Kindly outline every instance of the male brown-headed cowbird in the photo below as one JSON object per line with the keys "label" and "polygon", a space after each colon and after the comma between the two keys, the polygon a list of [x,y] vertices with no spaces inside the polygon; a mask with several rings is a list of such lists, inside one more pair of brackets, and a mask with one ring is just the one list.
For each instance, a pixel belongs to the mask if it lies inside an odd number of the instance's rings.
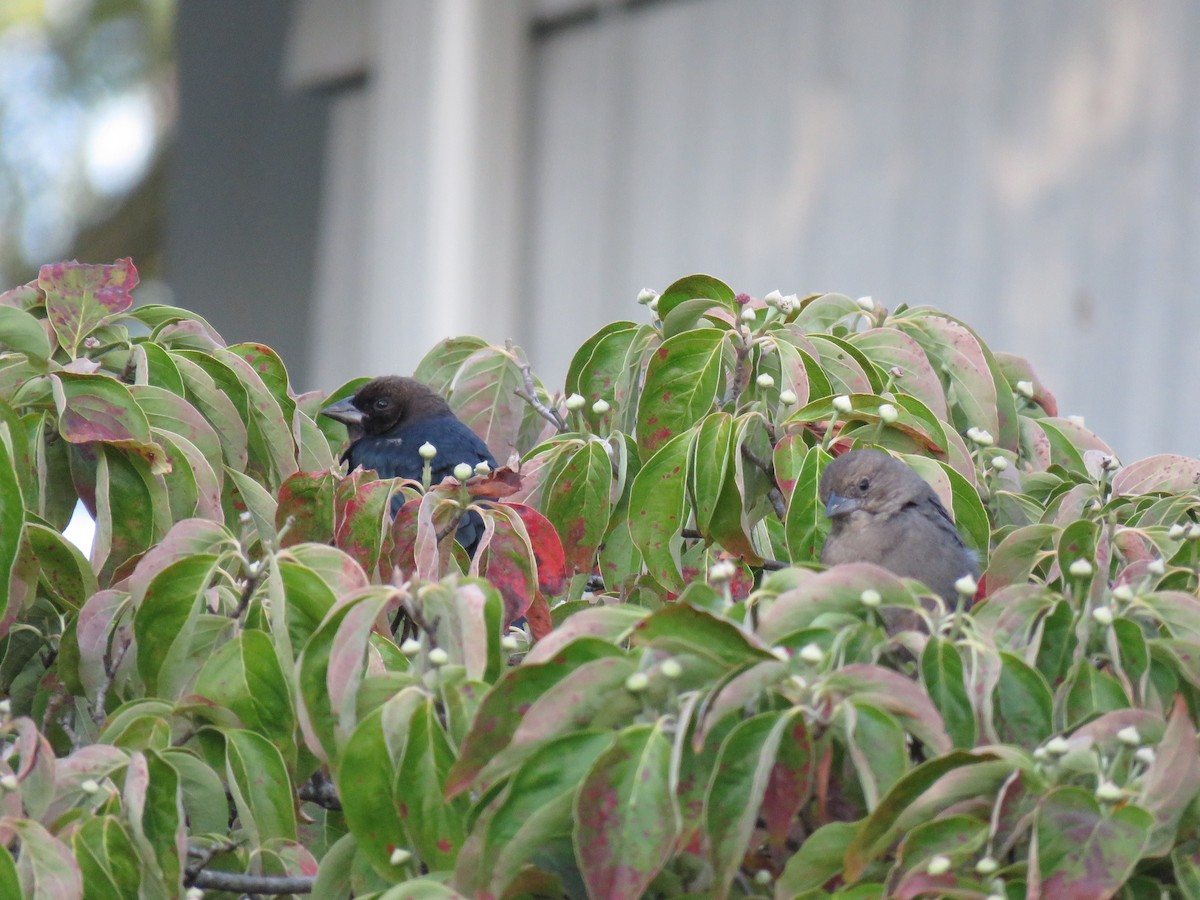
{"label": "male brown-headed cowbird", "polygon": [[956,603],[955,581],[966,574],[978,578],[979,570],[974,554],[966,547],[951,518],[931,487],[907,465],[880,450],[867,449],[852,451],[835,459],[824,469],[818,491],[833,526],[821,552],[821,561],[828,566],[849,562],[872,562],[902,577],[914,578],[924,583],[953,607]]}
{"label": "male brown-headed cowbird", "polygon": [[[342,457],[352,472],[355,468],[373,469],[383,478],[400,477],[421,481],[424,463],[418,449],[426,442],[437,450],[430,464],[433,485],[439,483],[462,462],[474,467],[482,461],[495,468],[496,464],[486,444],[455,416],[444,399],[427,386],[414,379],[400,376],[383,376],[368,382],[351,397],[324,408],[321,413],[346,425],[352,441]],[[482,532],[482,522],[477,514],[470,512],[460,520],[456,537],[472,554]]]}

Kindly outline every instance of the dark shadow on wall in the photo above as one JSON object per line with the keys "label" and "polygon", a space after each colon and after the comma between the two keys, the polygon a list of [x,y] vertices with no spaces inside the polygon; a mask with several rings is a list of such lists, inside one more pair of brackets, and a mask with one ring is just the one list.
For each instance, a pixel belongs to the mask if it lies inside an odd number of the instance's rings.
{"label": "dark shadow on wall", "polygon": [[180,108],[168,188],[166,277],[174,292],[174,304],[202,313],[229,343],[256,340],[275,348],[287,365],[293,382],[301,389],[316,387],[307,383],[319,191],[328,114],[324,96],[284,90],[281,63],[292,3],[236,0],[181,0],[176,21]]}

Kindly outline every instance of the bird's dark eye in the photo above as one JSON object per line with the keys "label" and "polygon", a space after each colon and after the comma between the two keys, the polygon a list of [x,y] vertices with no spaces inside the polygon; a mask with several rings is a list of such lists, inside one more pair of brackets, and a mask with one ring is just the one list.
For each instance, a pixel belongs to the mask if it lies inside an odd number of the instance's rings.
{"label": "bird's dark eye", "polygon": [[870,478],[864,477],[859,480],[858,485],[857,485],[860,492],[865,493],[869,489],[870,485]]}
{"label": "bird's dark eye", "polygon": [[381,397],[374,402],[374,407],[379,410],[387,409],[391,404],[390,398],[386,397]]}

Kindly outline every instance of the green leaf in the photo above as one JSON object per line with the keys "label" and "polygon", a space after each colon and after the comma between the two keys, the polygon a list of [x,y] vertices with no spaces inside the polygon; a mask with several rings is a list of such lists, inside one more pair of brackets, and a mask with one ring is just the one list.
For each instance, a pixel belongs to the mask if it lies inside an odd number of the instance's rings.
{"label": "green leaf", "polygon": [[839,708],[844,720],[846,748],[858,776],[858,787],[861,791],[868,810],[875,809],[883,797],[910,768],[907,735],[897,720],[875,705],[860,698],[851,698]]}
{"label": "green leaf", "polygon": [[[72,852],[79,866],[83,880],[87,887],[87,898],[95,897],[104,900],[121,900],[138,895],[141,876],[137,852],[127,831],[114,815],[86,818],[71,838]],[[0,884],[0,894],[5,894]]]}
{"label": "green leaf", "polygon": [[1053,699],[1050,689],[1042,675],[1014,654],[1000,651],[1001,669],[999,680],[993,694],[995,725],[1002,741],[1032,750],[1053,735]]}
{"label": "green leaf", "polygon": [[226,465],[239,472],[245,472],[249,459],[249,439],[246,422],[244,392],[229,394],[227,382],[219,388],[214,378],[199,365],[180,352],[172,352],[169,357],[177,369],[187,389],[187,397],[194,407],[203,414],[221,440],[222,456]]}
{"label": "green leaf", "polygon": [[859,831],[859,823],[831,822],[817,829],[801,844],[800,848],[788,861],[776,887],[779,895],[794,897],[820,888],[842,870],[842,860]]}
{"label": "green leaf", "polygon": [[150,696],[158,696],[160,673],[166,676],[163,696],[172,697],[175,690],[187,682],[200,665],[198,660],[184,672],[182,664],[189,654],[198,616],[204,607],[204,595],[218,568],[218,556],[211,554],[202,553],[182,558],[166,567],[150,582],[140,606],[134,611],[133,630],[137,645],[138,670]]}
{"label": "green leaf", "polygon": [[549,840],[570,834],[573,824],[572,809],[577,790],[598,756],[612,744],[612,733],[605,731],[585,731],[566,735],[543,746],[522,764],[507,787],[481,815],[458,858],[454,882],[459,888],[474,896],[486,892],[500,897],[526,863],[537,856]]}
{"label": "green leaf", "polygon": [[[14,617],[10,615],[9,604],[14,598],[11,592],[12,575],[20,548],[25,520],[25,507],[8,443],[0,438],[0,623],[11,623]],[[7,625],[0,626],[0,634],[7,630]]]}
{"label": "green leaf", "polygon": [[931,635],[920,657],[921,678],[930,698],[941,714],[947,731],[956,748],[968,749],[974,746],[976,735],[975,713],[971,705],[964,679],[964,668],[957,647],[950,641]]}
{"label": "green leaf", "polygon": [[[790,562],[814,562],[818,560],[820,552],[831,526],[819,496],[819,481],[824,468],[832,459],[829,453],[817,445],[805,451],[788,498],[787,509],[784,523]],[[795,448],[796,453],[803,448],[798,443]]]}
{"label": "green leaf", "polygon": [[[452,870],[465,839],[464,820],[467,808],[466,797],[447,802],[443,795],[447,774],[454,761],[454,751],[438,720],[437,710],[431,697],[427,698],[405,719],[403,729],[397,729],[397,735],[403,734],[403,752],[397,762],[392,789],[404,827],[414,849],[426,868],[433,871]],[[388,716],[384,715],[385,740],[389,735]]]}
{"label": "green leaf", "polygon": [[679,305],[693,299],[700,298],[714,301],[731,313],[736,313],[737,309],[734,291],[721,281],[709,275],[695,274],[678,279],[665,289],[658,298],[657,313],[660,319],[664,319]]}
{"label": "green leaf", "polygon": [[667,590],[681,591],[684,586],[679,560],[682,541],[681,534],[686,518],[687,459],[692,435],[686,432],[669,440],[640,469],[631,488],[628,516],[631,539],[641,554],[652,577]]}
{"label": "green leaf", "polygon": [[227,708],[236,714],[245,728],[266,738],[279,749],[285,760],[295,764],[295,747],[293,741],[295,714],[292,703],[291,685],[280,664],[270,637],[263,631],[248,628],[216,649],[204,664],[195,680],[194,693],[221,708]]}
{"label": "green leaf", "polygon": [[1119,681],[1109,673],[1096,669],[1090,660],[1082,660],[1074,669],[1073,674],[1068,676],[1065,710],[1066,723],[1070,728],[1078,725],[1099,714],[1129,707],[1130,701]]}
{"label": "green leaf", "polygon": [[579,788],[574,805],[574,840],[576,855],[590,897],[640,897],[666,862],[675,841],[676,821],[669,784],[671,745],[660,724],[634,725],[619,733],[613,745],[599,756]]}
{"label": "green leaf", "polygon": [[48,317],[61,345],[73,359],[77,356],[85,338],[106,321],[128,310],[134,304],[130,292],[139,282],[138,273],[130,258],[126,258],[109,265],[87,265],[72,261],[42,266],[39,273],[38,286],[44,292]]}
{"label": "green leaf", "polygon": [[[448,396],[464,362],[478,351],[488,349],[489,345],[485,340],[472,336],[447,337],[433,346],[418,364],[412,375],[415,379],[425,384],[442,396]],[[332,402],[340,398],[332,395],[328,400]]]}
{"label": "green leaf", "polygon": [[726,897],[745,855],[750,851],[749,843],[767,788],[781,741],[800,710],[790,710],[783,713],[763,713],[740,722],[724,739],[708,785],[704,814],[712,851],[712,862],[716,881],[714,897]]}
{"label": "green leaf", "polygon": [[34,359],[45,360],[51,356],[50,342],[41,321],[29,313],[16,307],[0,306],[0,348],[15,350],[21,352]]}
{"label": "green leaf", "polygon": [[273,840],[295,841],[297,837],[294,792],[282,754],[271,741],[254,732],[238,729],[224,729],[226,760],[226,778],[242,824],[254,847]]}
{"label": "green leaf", "polygon": [[542,509],[561,537],[568,574],[591,573],[594,568],[597,550],[607,531],[613,475],[612,465],[603,443],[595,439],[587,442],[567,458],[544,493]]}
{"label": "green leaf", "polygon": [[638,407],[637,438],[643,461],[671,440],[689,429],[711,410],[716,400],[722,373],[722,355],[726,340],[724,332],[716,329],[703,329],[681,333],[665,341],[650,358]]}
{"label": "green leaf", "polygon": [[488,446],[495,458],[503,464],[513,452],[518,452],[518,439],[525,410],[525,401],[515,393],[525,385],[520,360],[508,352],[489,347],[475,352],[462,363],[448,401],[458,418],[480,437]]}
{"label": "green leaf", "polygon": [[1154,818],[1144,810],[1131,804],[1102,808],[1090,794],[1077,787],[1058,787],[1042,798],[1038,804],[1036,817],[1037,863],[1040,876],[1040,897],[1112,897],[1125,882],[1141,858],[1149,840]]}
{"label": "green leaf", "polygon": [[[395,784],[394,754],[389,744],[395,733],[402,733],[403,726],[426,701],[419,690],[410,688],[402,691],[382,706],[365,715],[346,742],[335,775],[338,793],[342,803],[347,826],[358,842],[360,850],[377,872],[390,882],[397,876],[390,860],[392,851],[406,844],[405,824],[393,795]],[[388,724],[385,729],[385,713]]]}
{"label": "green leaf", "polygon": [[651,646],[669,653],[693,654],[725,668],[731,668],[742,664],[774,659],[773,654],[756,639],[730,621],[698,608],[686,602],[681,601],[666,605],[638,623],[633,629],[631,640],[636,645]]}

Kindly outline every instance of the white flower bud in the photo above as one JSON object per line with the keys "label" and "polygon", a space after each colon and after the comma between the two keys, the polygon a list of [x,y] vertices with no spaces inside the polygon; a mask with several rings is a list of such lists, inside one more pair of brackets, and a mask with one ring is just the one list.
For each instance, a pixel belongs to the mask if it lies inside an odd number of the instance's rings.
{"label": "white flower bud", "polygon": [[15,775],[7,773],[0,777],[0,789],[6,792],[16,791],[20,785]]}
{"label": "white flower bud", "polygon": [[771,884],[773,879],[770,870],[766,869],[760,869],[755,874],[753,879],[756,885],[765,886]]}
{"label": "white flower bud", "polygon": [[1070,748],[1069,742],[1064,738],[1060,736],[1055,736],[1048,741],[1045,746],[1047,751],[1054,756],[1062,756],[1069,752]]}
{"label": "white flower bud", "polygon": [[1072,576],[1082,578],[1090,576],[1093,570],[1091,562],[1086,559],[1080,558],[1073,561],[1070,565],[1068,571]]}
{"label": "white flower bud", "polygon": [[417,450],[421,458],[426,461],[431,460],[437,455],[437,450],[434,445],[427,441]]}
{"label": "white flower bud", "polygon": [[1081,415],[1069,415],[1066,420],[1081,428],[1085,427],[1085,418]]}
{"label": "white flower bud", "polygon": [[821,663],[825,657],[825,653],[820,646],[814,643],[808,643],[799,652],[799,657],[805,662],[811,665],[816,665]]}
{"label": "white flower bud", "polygon": [[389,858],[389,863],[394,866],[400,866],[405,864],[412,859],[412,853],[406,849],[397,847],[399,848],[394,849]]}
{"label": "white flower bud", "polygon": [[885,424],[891,424],[897,421],[898,417],[898,412],[895,406],[889,403],[885,403],[880,405],[878,412],[881,421]]}
{"label": "white flower bud", "polygon": [[779,302],[778,307],[781,313],[785,315],[790,314],[800,307],[800,302],[799,297],[795,294],[784,296]]}
{"label": "white flower bud", "polygon": [[979,446],[984,447],[995,445],[995,440],[992,434],[986,430],[973,426],[967,429],[967,437]]}
{"label": "white flower bud", "polygon": [[642,305],[647,305],[659,298],[659,293],[649,288],[644,288],[637,294],[637,302]]}
{"label": "white flower bud", "polygon": [[626,689],[632,693],[638,693],[643,691],[648,687],[649,679],[647,675],[643,672],[635,672],[628,676],[625,682]]}
{"label": "white flower bud", "polygon": [[1135,759],[1145,765],[1149,765],[1153,763],[1155,759],[1155,752],[1153,748],[1146,746],[1138,748],[1134,754]]}
{"label": "white flower bud", "polygon": [[1112,590],[1112,594],[1113,598],[1119,601],[1127,603],[1132,601],[1135,595],[1130,587],[1126,584],[1122,584]]}
{"label": "white flower bud", "polygon": [[407,638],[400,646],[401,653],[409,658],[416,656],[421,650],[421,643],[414,638]]}
{"label": "white flower bud", "polygon": [[727,559],[717,560],[710,568],[709,573],[709,581],[720,582],[730,581],[736,573],[736,568],[733,562]]}
{"label": "white flower bud", "polygon": [[10,715],[11,711],[11,703],[9,698],[0,699],[0,716],[6,717]]}
{"label": "white flower bud", "polygon": [[474,470],[472,466],[464,462],[456,465],[453,471],[453,475],[458,481],[463,482],[467,480],[474,474]]}
{"label": "white flower bud", "polygon": [[1110,626],[1112,624],[1114,617],[1111,609],[1105,606],[1099,606],[1092,610],[1091,614],[1094,621],[1104,627]]}
{"label": "white flower bud", "polygon": [[85,793],[90,795],[95,794],[99,791],[100,787],[99,783],[93,779],[86,779],[80,783],[80,789]]}
{"label": "white flower bud", "polygon": [[864,311],[873,311],[875,307],[875,304],[871,296],[858,297],[856,301],[857,305]]}
{"label": "white flower bud", "polygon": [[500,640],[501,648],[508,652],[513,652],[519,649],[520,644],[514,636],[510,634],[511,635],[504,635]]}
{"label": "white flower bud", "polygon": [[771,647],[771,654],[778,660],[782,662],[786,662],[792,657],[786,647]]}
{"label": "white flower bud", "polygon": [[1122,797],[1122,790],[1111,781],[1105,780],[1097,788],[1095,792],[1096,799],[1102,802],[1114,802]]}
{"label": "white flower bud", "polygon": [[853,409],[852,401],[848,395],[839,395],[833,398],[832,404],[835,410],[843,414],[850,413]]}
{"label": "white flower bud", "polygon": [[788,389],[785,389],[780,392],[779,398],[781,403],[785,405],[792,405],[796,403],[798,398],[792,390]]}
{"label": "white flower bud", "polygon": [[1134,747],[1138,746],[1141,742],[1141,737],[1136,727],[1132,726],[1128,726],[1118,731],[1117,738],[1123,745]]}
{"label": "white flower bud", "polygon": [[861,592],[860,597],[861,602],[866,606],[870,608],[876,608],[880,606],[882,601],[881,593],[873,589],[866,589]]}
{"label": "white flower bud", "polygon": [[597,399],[592,406],[592,412],[597,415],[605,415],[611,408],[608,402],[603,399]]}
{"label": "white flower bud", "polygon": [[935,876],[944,874],[950,870],[952,864],[950,859],[946,856],[942,855],[936,855],[929,860],[927,867],[927,872],[931,875]]}
{"label": "white flower bud", "polygon": [[1045,747],[1036,747],[1032,754],[1033,758],[1038,761],[1045,761],[1048,757],[1048,753]]}
{"label": "white flower bud", "polygon": [[740,317],[743,322],[750,323],[754,322],[756,317],[756,313],[754,309],[747,306],[741,312]]}
{"label": "white flower bud", "polygon": [[782,293],[778,290],[772,290],[763,298],[765,303],[769,307],[776,307],[783,298]]}
{"label": "white flower bud", "polygon": [[672,680],[677,679],[681,676],[683,672],[681,664],[675,658],[669,658],[661,663],[660,670],[664,677]]}
{"label": "white flower bud", "polygon": [[1196,523],[1193,523],[1188,526],[1186,534],[1187,539],[1192,540],[1200,539],[1200,524]]}
{"label": "white flower bud", "polygon": [[998,870],[999,864],[992,856],[986,856],[977,861],[975,867],[975,871],[981,875],[989,875]]}
{"label": "white flower bud", "polygon": [[1180,539],[1184,536],[1186,530],[1185,526],[1179,523],[1174,523],[1168,530],[1168,537],[1175,540]]}
{"label": "white flower bud", "polygon": [[775,382],[773,377],[769,374],[764,373],[759,375],[756,380],[756,383],[759,388],[768,389],[774,386]]}
{"label": "white flower bud", "polygon": [[974,577],[968,574],[957,579],[954,583],[954,588],[959,595],[965,598],[974,596],[978,589],[978,583]]}
{"label": "white flower bud", "polygon": [[474,466],[474,474],[481,476],[485,476],[489,474],[491,470],[490,465],[485,461],[481,461]]}
{"label": "white flower bud", "polygon": [[573,393],[568,397],[566,398],[565,405],[569,411],[577,411],[583,408],[586,402],[585,398],[577,393]]}
{"label": "white flower bud", "polygon": [[1032,382],[1027,380],[1021,380],[1016,382],[1015,389],[1018,394],[1027,399],[1031,399],[1034,395],[1034,386]]}
{"label": "white flower bud", "polygon": [[185,890],[185,900],[203,900],[204,895],[205,893],[203,889],[193,886]]}
{"label": "white flower bud", "polygon": [[1147,571],[1151,574],[1158,576],[1162,576],[1165,572],[1165,564],[1162,558],[1160,557],[1150,561],[1147,565]]}
{"label": "white flower bud", "polygon": [[1005,457],[997,455],[990,460],[990,464],[993,470],[998,472],[1006,470],[1008,466],[1008,461]]}
{"label": "white flower bud", "polygon": [[438,667],[446,664],[449,660],[449,656],[446,650],[439,647],[435,647],[429,651],[428,658],[431,665]]}

